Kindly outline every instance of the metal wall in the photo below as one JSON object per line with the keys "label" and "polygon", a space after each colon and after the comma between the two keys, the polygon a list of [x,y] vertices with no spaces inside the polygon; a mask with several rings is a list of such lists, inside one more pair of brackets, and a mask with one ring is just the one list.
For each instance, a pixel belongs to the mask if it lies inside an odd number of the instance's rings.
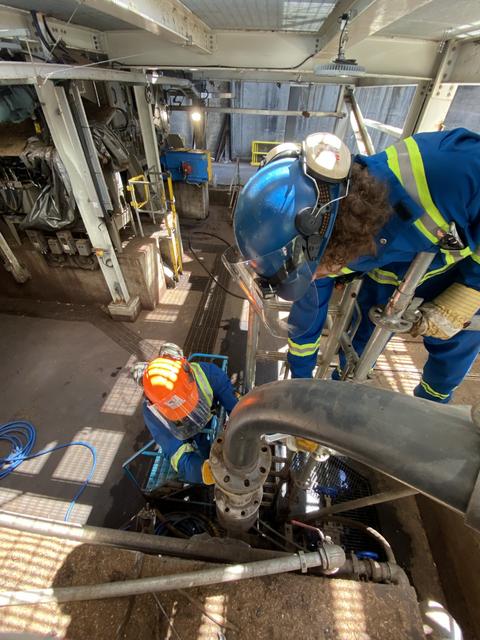
{"label": "metal wall", "polygon": [[[302,84],[245,82],[235,81],[231,86],[234,96],[231,107],[309,111],[335,111],[339,88],[334,85],[314,85]],[[288,141],[301,141],[310,133],[318,131],[334,131],[335,118],[284,116],[264,116],[232,114],[232,159],[251,160],[251,140]],[[365,87],[356,89],[356,97],[364,117],[401,128],[404,122],[416,88],[412,86]],[[447,129],[463,126],[480,132],[480,87],[476,86],[459,87],[445,122]],[[186,113],[174,112],[171,117],[171,130],[185,136],[188,145],[192,139],[191,127]],[[207,121],[207,134],[208,148],[214,151],[220,130],[221,120],[218,114],[210,114]],[[394,137],[370,128],[369,131],[376,151],[380,151],[397,141]],[[349,125],[345,141],[353,152],[357,151],[352,130]],[[222,100],[222,107],[229,101]]]}

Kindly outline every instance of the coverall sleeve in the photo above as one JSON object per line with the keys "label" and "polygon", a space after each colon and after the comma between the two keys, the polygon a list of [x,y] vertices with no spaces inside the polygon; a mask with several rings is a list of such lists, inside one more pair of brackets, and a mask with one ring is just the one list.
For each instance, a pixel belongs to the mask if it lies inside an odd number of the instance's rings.
{"label": "coverall sleeve", "polygon": [[316,365],[318,351],[322,330],[326,320],[330,298],[334,287],[334,278],[322,278],[315,281],[318,297],[315,310],[311,308],[312,303],[311,299],[301,299],[292,305],[289,321],[293,326],[301,326],[301,322],[296,322],[296,318],[311,317],[311,324],[307,331],[300,336],[290,335],[288,341],[289,350],[287,359],[291,369],[292,378],[310,378]]}
{"label": "coverall sleeve", "polygon": [[185,482],[199,484],[203,482],[202,473],[202,467],[205,459],[198,450],[195,450],[191,443],[177,439],[171,433],[153,414],[148,408],[148,403],[144,400],[143,411],[144,422],[155,441],[161,448],[164,455],[169,458],[171,466],[176,470],[180,478]]}
{"label": "coverall sleeve", "polygon": [[234,389],[227,374],[219,367],[212,363],[200,363],[201,367],[208,379],[214,395],[214,399],[219,401],[226,411],[230,413],[238,402],[238,399],[235,394]]}

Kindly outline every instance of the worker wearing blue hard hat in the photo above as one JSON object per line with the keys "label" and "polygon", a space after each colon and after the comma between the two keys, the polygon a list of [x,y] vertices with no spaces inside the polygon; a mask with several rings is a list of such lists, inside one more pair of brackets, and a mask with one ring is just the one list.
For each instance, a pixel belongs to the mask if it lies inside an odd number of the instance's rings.
{"label": "worker wearing blue hard hat", "polygon": [[[448,402],[454,389],[464,378],[480,350],[480,331],[464,331],[480,307],[480,136],[465,129],[414,135],[370,157],[359,155],[353,157],[340,139],[329,133],[312,134],[300,145],[282,145],[270,152],[263,167],[248,181],[239,197],[234,219],[236,246],[225,253],[224,262],[243,288],[258,314],[276,336],[288,331],[289,361],[293,377],[310,377],[316,364],[321,332],[326,319],[328,304],[337,278],[366,274],[359,296],[362,320],[354,340],[354,347],[360,355],[374,328],[368,316],[371,306],[385,304],[419,251],[436,254],[416,293],[423,301],[413,333],[422,336],[429,356],[415,395],[439,402]],[[281,319],[277,297],[294,302],[288,318]]]}

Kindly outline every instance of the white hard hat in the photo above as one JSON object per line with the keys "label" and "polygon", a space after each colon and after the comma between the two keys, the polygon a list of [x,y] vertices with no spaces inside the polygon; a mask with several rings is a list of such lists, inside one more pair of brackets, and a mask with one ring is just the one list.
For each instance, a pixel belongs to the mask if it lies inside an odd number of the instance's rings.
{"label": "white hard hat", "polygon": [[282,158],[290,157],[294,157],[299,155],[301,151],[301,145],[298,143],[288,142],[284,142],[272,148],[265,156],[262,164],[264,165],[269,163],[274,160]]}
{"label": "white hard hat", "polygon": [[310,174],[323,180],[334,182],[339,182],[347,178],[351,167],[351,154],[348,148],[342,140],[333,134],[329,133],[315,133],[308,135],[303,144],[303,151],[306,164]]}

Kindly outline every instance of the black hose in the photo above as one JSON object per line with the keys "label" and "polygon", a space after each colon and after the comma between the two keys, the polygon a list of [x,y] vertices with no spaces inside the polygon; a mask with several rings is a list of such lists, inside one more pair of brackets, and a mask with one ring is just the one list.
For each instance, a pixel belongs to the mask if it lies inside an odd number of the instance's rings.
{"label": "black hose", "polygon": [[480,434],[467,415],[455,408],[359,384],[310,379],[274,382],[257,388],[242,398],[233,411],[225,435],[223,456],[226,467],[237,475],[252,469],[257,465],[261,434],[281,433],[299,436],[318,442],[385,474],[461,513],[465,513],[480,470]]}
{"label": "black hose", "polygon": [[187,239],[189,249],[192,255],[197,262],[201,267],[214,282],[226,293],[231,296],[242,300],[246,300],[246,298],[231,291],[219,282],[219,281],[215,276],[200,260],[192,246],[191,241],[192,240],[191,235],[203,235],[213,237],[221,241],[229,247],[231,246],[226,240],[216,234],[204,232],[192,232]]}

